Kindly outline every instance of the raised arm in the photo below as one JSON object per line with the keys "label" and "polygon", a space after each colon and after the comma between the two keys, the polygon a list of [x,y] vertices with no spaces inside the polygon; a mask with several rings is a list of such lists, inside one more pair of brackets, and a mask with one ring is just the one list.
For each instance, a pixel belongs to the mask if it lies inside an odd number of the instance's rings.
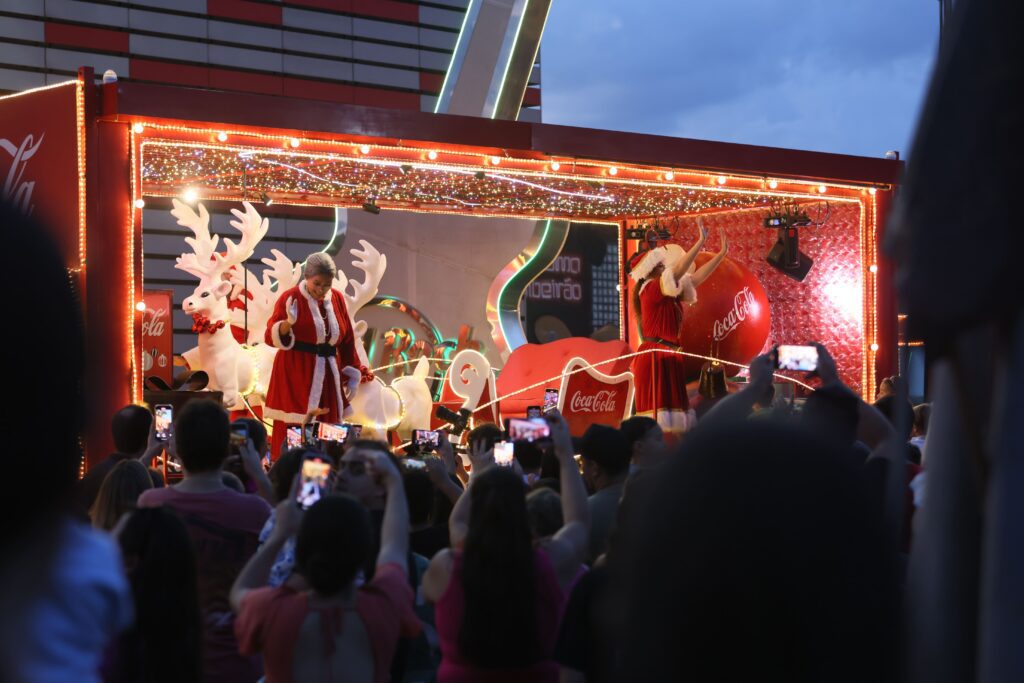
{"label": "raised arm", "polygon": [[588,548],[590,528],[590,519],[586,488],[575,459],[568,425],[557,411],[551,411],[546,416],[554,443],[554,450],[560,466],[560,491],[564,523],[547,545],[547,549],[563,587],[567,586],[585,558]]}
{"label": "raised arm", "polygon": [[720,264],[725,257],[728,251],[728,241],[726,236],[724,230],[720,230],[721,241],[722,245],[721,250],[710,260],[697,269],[692,277],[692,282],[695,287],[703,283],[714,271]]}
{"label": "raised arm", "polygon": [[304,513],[296,501],[296,494],[300,478],[297,474],[293,479],[289,496],[275,507],[275,525],[267,540],[249,560],[236,579],[230,591],[229,600],[232,610],[238,615],[245,596],[250,590],[263,587],[267,585],[272,567],[280,551],[288,539],[298,533]]}
{"label": "raised arm", "polygon": [[817,373],[822,381],[822,386],[831,386],[840,388],[852,396],[857,400],[858,408],[857,439],[874,450],[882,446],[895,432],[890,422],[881,412],[861,399],[859,395],[844,384],[839,377],[835,362],[826,348],[818,343],[813,343],[818,352],[818,366]]}
{"label": "raised arm", "polygon": [[401,474],[390,457],[382,452],[374,451],[369,462],[374,472],[382,478],[386,493],[386,500],[381,532],[381,541],[376,565],[379,567],[391,563],[397,564],[406,572],[409,544],[409,514]]}
{"label": "raised arm", "polygon": [[702,220],[698,218],[698,224],[700,232],[700,236],[693,246],[685,253],[683,257],[675,266],[672,272],[676,280],[680,279],[686,274],[696,258],[696,256],[702,248],[706,241],[708,232],[704,226]]}
{"label": "raised arm", "polygon": [[469,493],[473,480],[482,472],[494,465],[493,449],[486,448],[483,439],[470,443],[469,455],[472,467],[466,491],[461,496],[454,506],[449,518],[450,547],[454,549],[461,549],[468,534],[470,520],[471,498]]}

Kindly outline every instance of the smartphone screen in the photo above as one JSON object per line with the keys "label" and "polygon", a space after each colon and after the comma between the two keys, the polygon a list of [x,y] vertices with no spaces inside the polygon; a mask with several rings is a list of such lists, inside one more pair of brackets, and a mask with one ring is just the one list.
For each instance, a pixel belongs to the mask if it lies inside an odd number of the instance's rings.
{"label": "smartphone screen", "polygon": [[542,410],[540,406],[527,406],[526,416],[528,419],[535,418],[542,418]]}
{"label": "smartphone screen", "polygon": [[297,426],[291,426],[287,428],[286,437],[287,445],[288,449],[301,448],[303,445],[303,439],[301,427]]}
{"label": "smartphone screen", "polygon": [[559,390],[555,389],[546,389],[544,395],[544,400],[543,411],[548,412],[557,408],[559,395]]}
{"label": "smartphone screen", "polygon": [[429,430],[414,430],[413,445],[418,452],[430,452],[438,448],[440,441],[440,432]]}
{"label": "smartphone screen", "polygon": [[172,436],[173,413],[173,409],[172,405],[166,404],[160,404],[155,406],[154,411],[154,421],[155,419],[154,429],[156,438],[161,441],[166,441]]}
{"label": "smartphone screen", "polygon": [[818,355],[816,347],[810,346],[788,345],[780,345],[778,348],[778,368],[782,370],[788,370],[802,372],[812,372],[817,369]]}
{"label": "smartphone screen", "polygon": [[308,509],[320,499],[327,485],[327,481],[330,471],[330,464],[320,458],[312,457],[303,461],[300,484],[297,496],[297,500],[303,509]]}
{"label": "smartphone screen", "polygon": [[243,424],[244,425],[235,425],[231,426],[230,444],[233,450],[237,450],[244,446],[249,437],[248,432],[248,426]]}
{"label": "smartphone screen", "polygon": [[304,425],[303,438],[304,445],[314,445],[316,444],[319,431],[319,422],[311,422]]}
{"label": "smartphone screen", "polygon": [[362,427],[362,425],[353,423],[346,423],[342,425],[348,429],[347,438],[346,440],[357,440],[360,438]]}
{"label": "smartphone screen", "polygon": [[501,466],[511,466],[514,455],[514,443],[510,441],[495,442],[494,451],[494,457],[495,463]]}
{"label": "smartphone screen", "polygon": [[320,441],[326,441],[340,443],[344,443],[347,438],[348,432],[348,427],[343,424],[319,423],[318,437]]}
{"label": "smartphone screen", "polygon": [[410,469],[414,469],[419,470],[426,469],[426,463],[422,460],[406,457],[401,461],[404,467]]}
{"label": "smartphone screen", "polygon": [[508,423],[508,431],[510,441],[534,441],[550,437],[550,429],[546,422],[542,419],[525,419],[511,418]]}

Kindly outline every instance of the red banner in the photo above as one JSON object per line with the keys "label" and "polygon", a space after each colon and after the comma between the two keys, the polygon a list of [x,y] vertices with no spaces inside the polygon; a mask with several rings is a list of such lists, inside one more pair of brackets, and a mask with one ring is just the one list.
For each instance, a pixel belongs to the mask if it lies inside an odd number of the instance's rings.
{"label": "red banner", "polygon": [[[627,415],[632,405],[634,388],[632,372],[625,372],[615,376],[605,374],[593,368],[582,358],[574,358],[565,365],[559,399],[559,409],[569,426],[572,436],[581,436],[591,424],[601,424],[617,427]],[[578,373],[572,371],[583,368]]]}
{"label": "red banner", "polygon": [[168,384],[172,384],[173,374],[172,349],[173,339],[172,322],[173,290],[146,290],[143,296],[146,307],[142,323],[142,350],[141,365],[144,377],[156,376]]}
{"label": "red banner", "polygon": [[59,87],[0,98],[0,198],[13,204],[42,223],[55,239],[68,267],[78,267],[80,262],[79,245],[78,135],[76,113],[77,86],[73,83]]}

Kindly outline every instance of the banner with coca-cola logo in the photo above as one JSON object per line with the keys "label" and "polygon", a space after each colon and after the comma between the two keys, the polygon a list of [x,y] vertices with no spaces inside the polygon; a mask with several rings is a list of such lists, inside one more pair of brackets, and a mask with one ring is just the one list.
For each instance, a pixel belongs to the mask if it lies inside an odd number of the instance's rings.
{"label": "banner with coca-cola logo", "polygon": [[143,315],[142,328],[142,349],[141,366],[144,377],[156,376],[168,384],[172,384],[173,374],[173,333],[172,328],[173,290],[145,290],[143,296],[146,308]]}
{"label": "banner with coca-cola logo", "polygon": [[608,375],[594,368],[584,358],[574,357],[564,367],[559,399],[559,409],[569,425],[570,433],[574,436],[581,436],[591,424],[602,424],[617,427],[628,414],[633,402],[634,384],[633,374],[629,371],[616,375]]}
{"label": "banner with coca-cola logo", "polygon": [[78,211],[79,207],[76,102],[76,83],[0,99],[0,197],[41,222],[55,240],[68,267],[79,266]]}

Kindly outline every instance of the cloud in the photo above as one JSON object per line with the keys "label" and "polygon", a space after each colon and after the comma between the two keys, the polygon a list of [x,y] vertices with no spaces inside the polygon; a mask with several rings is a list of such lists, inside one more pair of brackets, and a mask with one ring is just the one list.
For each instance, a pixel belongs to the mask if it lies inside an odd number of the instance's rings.
{"label": "cloud", "polygon": [[879,156],[888,148],[906,148],[931,67],[937,39],[937,9],[917,0],[861,0],[857,2],[831,2],[824,0],[729,0],[700,4],[670,0],[637,2],[623,6],[618,0],[554,3],[542,47],[543,117],[547,122]]}

